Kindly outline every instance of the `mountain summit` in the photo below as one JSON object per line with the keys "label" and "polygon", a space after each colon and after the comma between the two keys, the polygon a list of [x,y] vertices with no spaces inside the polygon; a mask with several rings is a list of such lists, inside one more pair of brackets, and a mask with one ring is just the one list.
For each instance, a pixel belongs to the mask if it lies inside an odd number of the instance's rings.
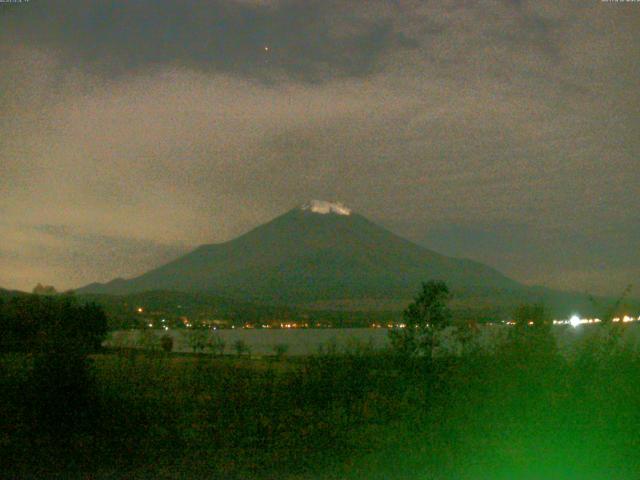
{"label": "mountain summit", "polygon": [[318,200],[311,200],[311,201],[301,206],[301,210],[310,211],[314,213],[325,214],[351,215],[351,210],[339,202],[330,202]]}
{"label": "mountain summit", "polygon": [[186,255],[135,278],[127,280],[118,279],[106,284],[93,284],[83,288],[80,292],[121,294],[154,290],[170,290],[192,292],[209,292],[245,300],[298,305],[320,302],[335,304],[358,300],[410,299],[423,280],[443,279],[453,287],[516,288],[520,285],[491,268],[473,261],[444,256],[402,238],[349,209],[344,204],[314,200],[290,211],[228,242],[201,246]]}

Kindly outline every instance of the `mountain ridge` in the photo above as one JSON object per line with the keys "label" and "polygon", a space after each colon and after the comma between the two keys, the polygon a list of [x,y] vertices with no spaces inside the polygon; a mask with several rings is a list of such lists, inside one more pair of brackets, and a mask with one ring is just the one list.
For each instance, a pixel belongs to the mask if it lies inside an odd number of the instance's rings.
{"label": "mountain ridge", "polygon": [[94,283],[78,289],[79,293],[101,293],[122,294],[161,289],[192,292],[203,291],[256,301],[297,304],[312,301],[340,300],[351,298],[377,298],[410,297],[422,281],[432,278],[444,279],[454,287],[477,286],[504,288],[520,288],[520,284],[492,268],[475,261],[445,256],[407,240],[372,222],[339,203],[316,201],[291,210],[227,242],[201,245],[185,255],[131,279],[115,279],[104,284]]}

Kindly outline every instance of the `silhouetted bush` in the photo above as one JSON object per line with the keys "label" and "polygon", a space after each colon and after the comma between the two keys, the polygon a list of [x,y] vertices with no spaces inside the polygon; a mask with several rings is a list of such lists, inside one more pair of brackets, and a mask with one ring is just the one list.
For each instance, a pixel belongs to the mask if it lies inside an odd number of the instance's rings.
{"label": "silhouetted bush", "polygon": [[0,349],[7,351],[40,352],[71,352],[87,353],[99,350],[107,330],[107,320],[102,308],[94,304],[79,304],[71,295],[55,296],[26,295],[12,298],[1,306],[0,323]]}
{"label": "silhouetted bush", "polygon": [[160,342],[161,347],[164,352],[169,353],[172,351],[174,344],[173,338],[169,335],[166,334],[161,337]]}
{"label": "silhouetted bush", "polygon": [[219,356],[223,355],[226,347],[226,343],[221,336],[217,335],[213,335],[207,342],[206,347],[209,352],[215,356]]}
{"label": "silhouetted bush", "polygon": [[15,418],[22,422],[24,438],[41,441],[48,438],[55,439],[55,443],[46,447],[53,456],[60,450],[73,448],[68,444],[75,435],[88,434],[94,430],[99,414],[94,394],[94,382],[89,366],[88,354],[99,350],[106,331],[107,321],[102,309],[93,304],[81,305],[71,295],[51,296],[30,295],[13,298],[1,306],[2,351],[18,352],[27,355],[26,374],[17,385],[22,395],[19,399],[11,396],[0,399],[0,403],[14,402]]}
{"label": "silhouetted bush", "polygon": [[251,351],[250,347],[249,346],[244,340],[239,339],[234,342],[233,347],[235,351],[237,356],[248,355],[250,355]]}
{"label": "silhouetted bush", "polygon": [[273,351],[276,358],[276,360],[282,360],[288,351],[290,347],[286,344],[278,344],[273,347]]}
{"label": "silhouetted bush", "polygon": [[194,329],[185,331],[184,334],[186,336],[187,342],[190,347],[194,353],[202,353],[207,346],[208,334],[208,330],[200,328],[196,328]]}

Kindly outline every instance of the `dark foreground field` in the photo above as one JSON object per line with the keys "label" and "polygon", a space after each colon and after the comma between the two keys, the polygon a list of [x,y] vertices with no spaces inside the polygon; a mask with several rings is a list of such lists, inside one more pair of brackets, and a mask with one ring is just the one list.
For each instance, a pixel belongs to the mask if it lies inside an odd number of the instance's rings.
{"label": "dark foreground field", "polygon": [[482,479],[627,479],[640,478],[640,356],[603,338],[583,345],[577,358],[567,359],[556,355],[552,347],[533,340],[514,341],[494,354],[469,353],[461,357],[428,360],[424,358],[408,359],[363,349],[341,354],[331,352],[303,359],[263,360],[123,352],[92,356],[85,360],[61,355],[4,354],[0,371],[0,460],[4,478],[243,478]]}

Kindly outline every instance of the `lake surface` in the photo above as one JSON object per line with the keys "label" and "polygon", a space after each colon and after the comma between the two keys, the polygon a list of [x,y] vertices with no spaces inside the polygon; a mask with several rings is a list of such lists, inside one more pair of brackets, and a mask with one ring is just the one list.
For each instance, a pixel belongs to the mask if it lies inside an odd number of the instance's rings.
{"label": "lake surface", "polygon": [[[388,335],[386,329],[359,328],[353,329],[239,329],[227,329],[205,332],[208,338],[220,337],[226,344],[225,353],[235,353],[233,346],[236,341],[241,340],[249,346],[252,354],[261,355],[272,355],[277,345],[287,345],[287,355],[306,355],[317,353],[322,348],[335,348],[343,350],[359,345],[369,345],[373,348],[381,349],[388,345]],[[136,330],[115,331],[104,344],[108,346],[122,346],[135,347],[144,345],[141,332]],[[170,334],[174,341],[173,352],[192,352],[188,336],[195,333],[190,330],[171,330],[167,331],[152,331],[157,338]]]}
{"label": "lake surface", "polygon": [[[389,345],[388,329],[361,328],[349,329],[244,329],[240,328],[201,332],[207,340],[218,336],[226,345],[225,354],[235,353],[233,345],[240,339],[250,347],[252,355],[272,355],[277,345],[287,345],[287,355],[306,355],[318,353],[320,349],[334,348],[340,351],[351,349],[357,346],[369,346],[375,349],[382,349]],[[170,330],[166,332],[159,330],[122,330],[112,332],[104,343],[105,346],[147,348],[153,344],[158,345],[160,336],[169,335],[174,339],[173,352],[192,352],[188,336],[195,334],[193,330]],[[601,330],[596,326],[580,326],[576,328],[566,325],[552,327],[556,338],[560,351],[569,355],[585,336],[597,334]],[[499,325],[481,326],[478,333],[477,342],[482,349],[492,350],[506,339],[510,327]],[[624,340],[636,349],[640,348],[640,328],[637,323],[625,326]],[[444,349],[454,352],[459,348],[459,343],[452,331],[444,333],[442,343]]]}

